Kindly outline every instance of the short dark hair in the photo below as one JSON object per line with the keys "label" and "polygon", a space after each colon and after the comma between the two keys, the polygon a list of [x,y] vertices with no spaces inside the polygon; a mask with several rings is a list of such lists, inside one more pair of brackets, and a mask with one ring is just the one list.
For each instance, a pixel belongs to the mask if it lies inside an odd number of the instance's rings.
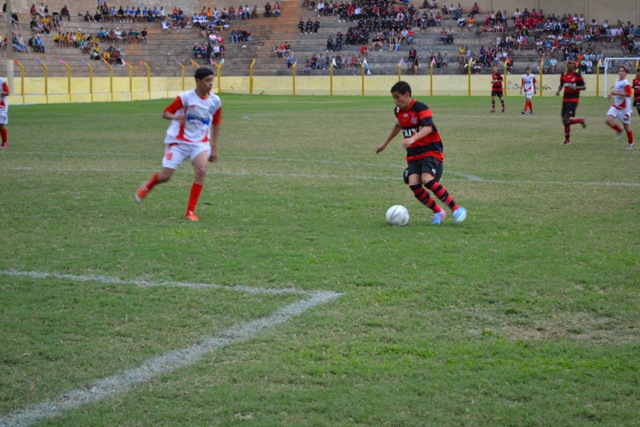
{"label": "short dark hair", "polygon": [[623,65],[621,65],[618,67],[618,71],[620,68],[624,69],[625,73],[629,74],[627,73],[629,72],[627,67]]}
{"label": "short dark hair", "polygon": [[195,71],[194,75],[195,79],[201,80],[211,75],[215,75],[212,69],[205,67],[200,67]]}
{"label": "short dark hair", "polygon": [[403,81],[399,81],[393,85],[391,89],[391,93],[396,92],[403,95],[407,93],[409,93],[410,96],[411,94],[411,88],[409,84],[407,82]]}

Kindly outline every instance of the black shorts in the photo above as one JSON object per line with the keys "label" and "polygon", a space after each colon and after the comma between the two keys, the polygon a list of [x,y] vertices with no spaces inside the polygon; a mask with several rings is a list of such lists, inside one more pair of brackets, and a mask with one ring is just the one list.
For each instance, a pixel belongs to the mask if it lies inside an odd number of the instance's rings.
{"label": "black shorts", "polygon": [[439,161],[434,157],[428,156],[416,161],[408,163],[408,175],[416,174],[421,175],[424,173],[428,173],[434,176],[435,181],[439,181],[442,175],[443,171],[443,163]]}
{"label": "black shorts", "polygon": [[498,96],[496,97],[503,97],[503,92],[501,91],[493,91],[492,89],[491,94],[492,97]]}
{"label": "black shorts", "polygon": [[640,97],[639,99],[635,99],[633,102],[633,106],[636,107],[640,107]]}
{"label": "black shorts", "polygon": [[576,102],[563,102],[561,116],[564,117],[567,115],[570,117],[575,117],[576,109],[577,111],[578,103]]}

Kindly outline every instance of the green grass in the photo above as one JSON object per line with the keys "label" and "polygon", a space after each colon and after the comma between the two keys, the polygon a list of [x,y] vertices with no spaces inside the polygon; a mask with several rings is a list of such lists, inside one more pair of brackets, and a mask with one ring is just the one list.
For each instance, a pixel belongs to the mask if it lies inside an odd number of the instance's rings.
{"label": "green grass", "polygon": [[[223,94],[223,125],[219,161],[211,166],[197,212],[202,220],[193,224],[182,219],[194,171],[183,164],[171,182],[157,187],[139,207],[132,203],[133,191],[160,166],[166,122],[159,117],[169,100],[126,103],[11,107],[9,128],[10,148],[0,153],[0,269],[156,281],[160,280],[343,292],[342,298],[315,308],[246,342],[225,347],[196,365],[164,375],[126,392],[47,421],[47,425],[262,425],[597,426],[636,426],[640,396],[640,150],[627,151],[604,124],[607,100],[583,98],[577,113],[587,116],[588,129],[573,126],[571,147],[564,147],[559,97],[534,98],[535,116],[520,116],[523,97],[507,97],[507,113],[489,114],[489,98],[421,98],[431,106],[446,147],[445,173],[442,182],[470,215],[463,224],[430,225],[431,216],[403,183],[404,155],[398,139],[377,157],[374,147],[386,138],[394,122],[392,97],[255,97]],[[297,300],[301,296],[250,294],[223,289],[191,289],[77,282],[60,278],[41,279],[0,275],[0,414],[7,414],[141,364],[145,360],[270,313]],[[384,220],[385,209],[394,204],[406,205],[412,217],[407,227],[389,227]]]}

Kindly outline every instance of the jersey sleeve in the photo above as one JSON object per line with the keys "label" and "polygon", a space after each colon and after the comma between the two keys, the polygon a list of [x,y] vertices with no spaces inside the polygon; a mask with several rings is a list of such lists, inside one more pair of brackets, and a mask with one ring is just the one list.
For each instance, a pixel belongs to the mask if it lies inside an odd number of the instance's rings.
{"label": "jersey sleeve", "polygon": [[174,114],[182,108],[183,108],[183,104],[182,99],[179,95],[169,106],[165,108],[164,112],[168,112],[169,113]]}
{"label": "jersey sleeve", "polygon": [[212,123],[214,126],[218,126],[221,124],[222,108],[221,106],[214,114]]}
{"label": "jersey sleeve", "polygon": [[423,104],[424,105],[416,106],[416,109],[418,114],[419,122],[420,126],[433,126],[434,124],[432,116],[432,113],[429,107]]}
{"label": "jersey sleeve", "polygon": [[627,83],[624,90],[625,92],[625,96],[627,97],[631,97],[632,95],[632,87],[631,85]]}

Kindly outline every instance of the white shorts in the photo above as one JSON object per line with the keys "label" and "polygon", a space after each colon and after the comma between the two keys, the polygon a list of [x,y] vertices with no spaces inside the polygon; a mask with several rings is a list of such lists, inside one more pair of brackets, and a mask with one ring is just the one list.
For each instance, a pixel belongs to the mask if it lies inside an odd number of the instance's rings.
{"label": "white shorts", "polygon": [[524,92],[526,100],[527,99],[531,99],[534,93],[534,91],[533,90],[529,90]]}
{"label": "white shorts", "polygon": [[170,144],[166,144],[165,153],[162,163],[162,166],[166,168],[175,169],[180,165],[189,157],[192,164],[194,159],[203,152],[207,152],[207,157],[209,157],[211,152],[211,146],[207,143],[174,143]]}
{"label": "white shorts", "polygon": [[0,107],[0,124],[6,125],[7,123],[8,125],[8,108],[6,107]]}
{"label": "white shorts", "polygon": [[619,110],[612,106],[607,113],[607,116],[613,116],[613,117],[618,119],[624,124],[625,124],[629,125],[630,123],[631,114],[624,110]]}

